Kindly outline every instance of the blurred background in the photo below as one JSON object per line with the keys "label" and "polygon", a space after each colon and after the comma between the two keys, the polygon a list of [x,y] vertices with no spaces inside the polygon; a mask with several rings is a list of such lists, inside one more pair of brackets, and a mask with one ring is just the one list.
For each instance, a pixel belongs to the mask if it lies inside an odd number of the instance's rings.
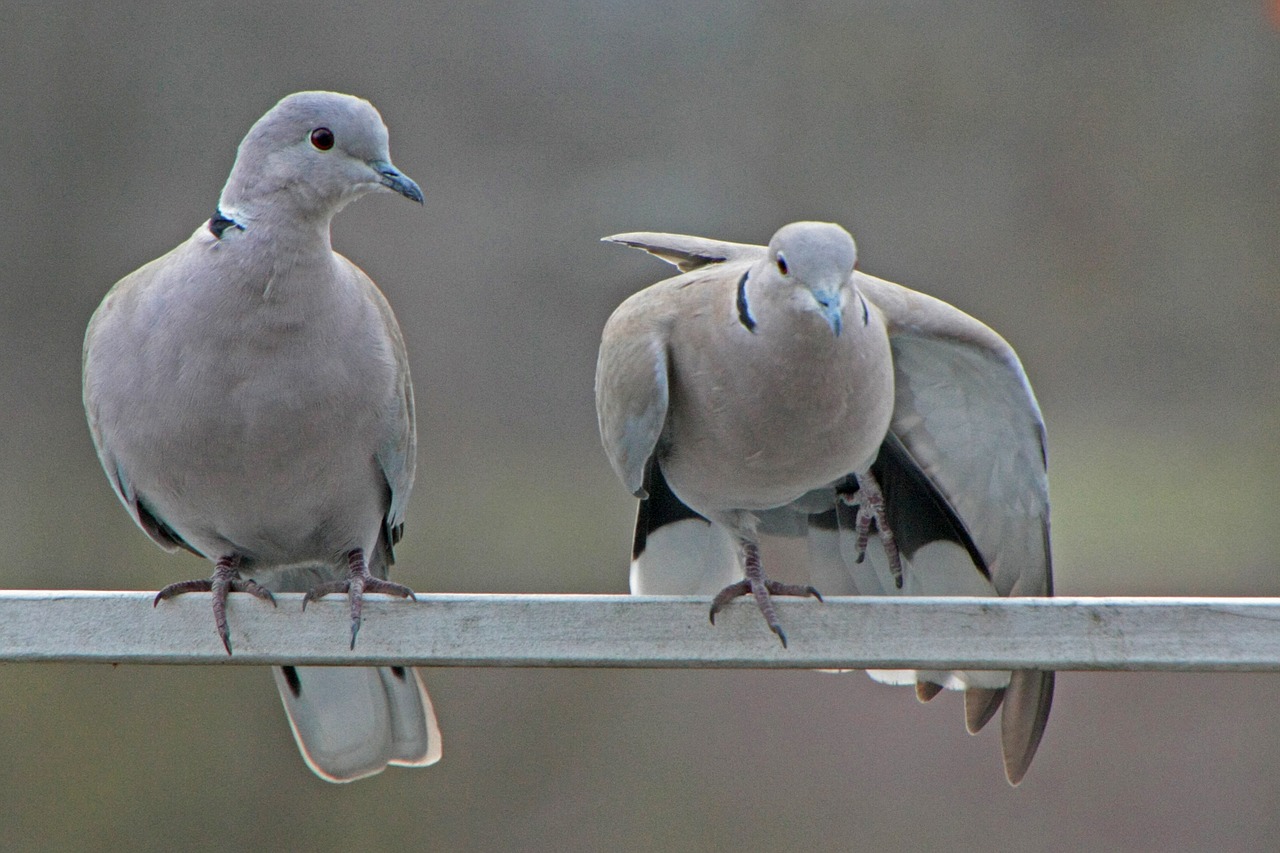
{"label": "blurred background", "polygon": [[[101,475],[79,405],[80,341],[89,316],[112,282],[180,242],[211,215],[239,141],[252,122],[289,91],[327,87],[371,98],[390,127],[394,161],[426,190],[425,210],[387,195],[362,200],[336,220],[334,243],[382,285],[405,329],[420,406],[420,470],[396,577],[423,592],[625,592],[633,502],[610,472],[597,439],[591,386],[600,327],[622,298],[668,273],[659,261],[596,241],[605,234],[647,228],[758,243],[795,218],[838,220],[858,238],[862,270],[936,294],[991,324],[1019,350],[1048,421],[1057,585],[1062,594],[1280,595],[1280,356],[1280,19],[1264,0],[1225,3],[1047,4],[598,2],[413,4],[355,2],[55,3],[0,2],[0,587],[150,589],[207,571],[195,558],[166,556],[131,524]],[[348,787],[322,784],[302,764],[265,668],[5,666],[0,669],[0,835],[9,849],[840,850],[1273,850],[1280,827],[1280,676],[1065,673],[1037,761],[1018,790],[1004,783],[996,731],[967,737],[957,695],[920,706],[909,692],[822,673],[447,669],[426,672],[445,735],[445,760],[427,771],[394,770]]]}

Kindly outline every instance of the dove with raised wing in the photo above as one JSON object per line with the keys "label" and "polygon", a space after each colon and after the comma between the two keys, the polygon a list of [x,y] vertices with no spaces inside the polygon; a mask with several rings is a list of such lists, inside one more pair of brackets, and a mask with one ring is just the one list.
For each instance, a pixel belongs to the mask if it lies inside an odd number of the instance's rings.
{"label": "dove with raised wing", "polygon": [[[1013,348],[988,327],[945,302],[857,271],[854,239],[837,224],[797,221],[778,230],[767,247],[648,232],[616,235],[605,240],[641,248],[677,266],[681,272],[624,300],[605,325],[597,366],[596,399],[602,442],[616,474],[639,501],[629,584],[634,594],[712,594],[711,619],[737,596],[750,595],[785,646],[786,639],[771,600],[772,595],[869,594],[1045,596],[1052,594],[1044,425],[1036,399]],[[966,726],[976,733],[1003,704],[1002,743],[1006,773],[1014,785],[1022,779],[1041,740],[1052,700],[1054,673],[1033,670],[1010,672],[871,671],[879,681],[914,684],[923,701],[945,688],[965,690]],[[760,559],[759,536],[807,536],[812,587],[770,580]]]}

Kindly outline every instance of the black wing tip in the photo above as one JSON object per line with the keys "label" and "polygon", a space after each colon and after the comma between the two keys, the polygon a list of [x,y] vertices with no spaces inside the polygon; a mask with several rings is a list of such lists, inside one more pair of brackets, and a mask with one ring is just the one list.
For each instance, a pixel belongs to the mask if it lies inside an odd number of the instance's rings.
{"label": "black wing tip", "polygon": [[297,668],[293,666],[282,666],[281,672],[292,695],[296,698],[300,696],[301,692],[301,683],[297,672]]}
{"label": "black wing tip", "polygon": [[[931,541],[944,540],[955,542],[965,549],[977,569],[987,580],[991,580],[990,568],[963,520],[948,499],[919,465],[901,440],[890,430],[886,435],[872,469],[886,494],[887,511],[891,514],[891,523],[903,554],[908,556],[923,545]],[[894,512],[907,509],[890,493],[904,487],[914,492],[917,499],[924,498],[937,512],[925,515],[917,511]]]}
{"label": "black wing tip", "polygon": [[656,459],[651,458],[647,466],[642,491],[647,494],[639,501],[633,545],[632,559],[637,561],[644,552],[649,534],[664,526],[689,519],[707,520],[683,503],[670,488]]}

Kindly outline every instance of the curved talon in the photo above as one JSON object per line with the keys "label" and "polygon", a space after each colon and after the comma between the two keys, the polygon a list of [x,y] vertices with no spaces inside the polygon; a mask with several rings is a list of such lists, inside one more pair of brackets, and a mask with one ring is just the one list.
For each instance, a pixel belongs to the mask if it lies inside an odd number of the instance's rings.
{"label": "curved talon", "polygon": [[787,648],[787,637],[780,624],[771,596],[776,595],[811,597],[823,601],[821,594],[813,586],[788,584],[766,578],[760,563],[758,544],[744,540],[745,568],[746,578],[723,588],[713,599],[709,613],[710,621],[714,626],[716,614],[729,602],[735,598],[752,594],[770,630],[777,635],[783,646]]}
{"label": "curved talon", "polygon": [[239,572],[241,558],[234,555],[221,557],[216,563],[212,577],[172,583],[162,588],[153,600],[153,608],[161,601],[190,592],[211,592],[216,631],[228,655],[232,654],[229,626],[226,614],[226,601],[230,592],[244,592],[271,603],[273,607],[277,606],[273,594],[254,580],[242,578]]}
{"label": "curved talon", "polygon": [[752,593],[751,585],[746,579],[730,585],[721,590],[714,598],[712,602],[709,615],[711,624],[715,625],[715,616],[732,599]]}
{"label": "curved talon", "polygon": [[354,648],[362,620],[362,606],[365,593],[379,593],[417,600],[413,590],[407,586],[374,577],[370,574],[362,550],[354,549],[348,553],[348,575],[346,579],[322,583],[311,588],[304,596],[302,607],[304,611],[308,602],[336,593],[346,593],[349,599],[352,625],[350,648]]}
{"label": "curved talon", "polygon": [[305,611],[306,606],[309,602],[317,600],[329,594],[342,593],[348,593],[350,586],[349,581],[343,580],[323,583],[312,587],[304,596],[302,603],[302,610]]}
{"label": "curved talon", "polygon": [[765,578],[764,585],[770,594],[801,597],[815,597],[821,602],[823,598],[816,588],[809,585],[787,584]]}
{"label": "curved talon", "polygon": [[274,608],[278,606],[273,594],[270,590],[258,583],[253,578],[243,580],[243,588],[238,585],[233,585],[233,591],[244,592],[250,594],[259,599],[271,603]]}
{"label": "curved talon", "polygon": [[158,591],[153,601],[153,607],[158,606],[159,602],[188,592],[210,592],[212,588],[212,579],[206,578],[173,583],[167,585]]}

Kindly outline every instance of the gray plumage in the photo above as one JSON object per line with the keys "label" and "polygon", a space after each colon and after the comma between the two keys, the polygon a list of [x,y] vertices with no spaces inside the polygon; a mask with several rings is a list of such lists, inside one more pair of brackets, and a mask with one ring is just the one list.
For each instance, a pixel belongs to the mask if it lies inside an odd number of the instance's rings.
{"label": "gray plumage", "polygon": [[[330,221],[346,204],[373,190],[390,190],[422,203],[419,187],[390,163],[387,129],[371,103],[328,91],[288,95],[254,125],[243,141],[214,216],[181,245],[122,279],[109,292],[89,323],[84,346],[84,402],[96,448],[109,480],[135,522],[162,548],[186,548],[216,563],[213,577],[166,586],[156,601],[184,592],[210,589],[219,634],[229,654],[232,648],[224,601],[228,591],[245,591],[270,601],[272,591],[306,591],[309,599],[344,590],[350,597],[352,646],[359,624],[364,591],[413,596],[408,588],[385,581],[414,479],[416,444],[413,395],[404,341],[389,304],[366,274],[330,247]],[[440,758],[439,733],[429,698],[415,670],[283,667],[276,674],[281,696],[307,763],[326,780],[346,781],[377,773],[388,764],[426,765]]]}
{"label": "gray plumage", "polygon": [[[603,334],[595,382],[602,442],[617,475],[640,500],[631,570],[631,590],[648,594],[715,594],[711,616],[735,596],[750,594],[785,644],[769,595],[816,594],[813,589],[772,582],[759,564],[759,535],[807,536],[812,581],[817,589],[833,594],[1052,595],[1043,422],[1034,395],[1013,349],[987,326],[942,301],[856,271],[854,241],[842,227],[824,223],[794,223],[779,230],[767,247],[648,232],[617,235],[606,240],[641,248],[675,265],[684,273],[631,296],[611,315]],[[913,684],[924,701],[944,687],[966,691],[966,725],[977,732],[1003,704],[1002,741],[1007,776],[1014,785],[1024,776],[1042,736],[1052,700],[1053,673],[874,671],[878,681]]]}

